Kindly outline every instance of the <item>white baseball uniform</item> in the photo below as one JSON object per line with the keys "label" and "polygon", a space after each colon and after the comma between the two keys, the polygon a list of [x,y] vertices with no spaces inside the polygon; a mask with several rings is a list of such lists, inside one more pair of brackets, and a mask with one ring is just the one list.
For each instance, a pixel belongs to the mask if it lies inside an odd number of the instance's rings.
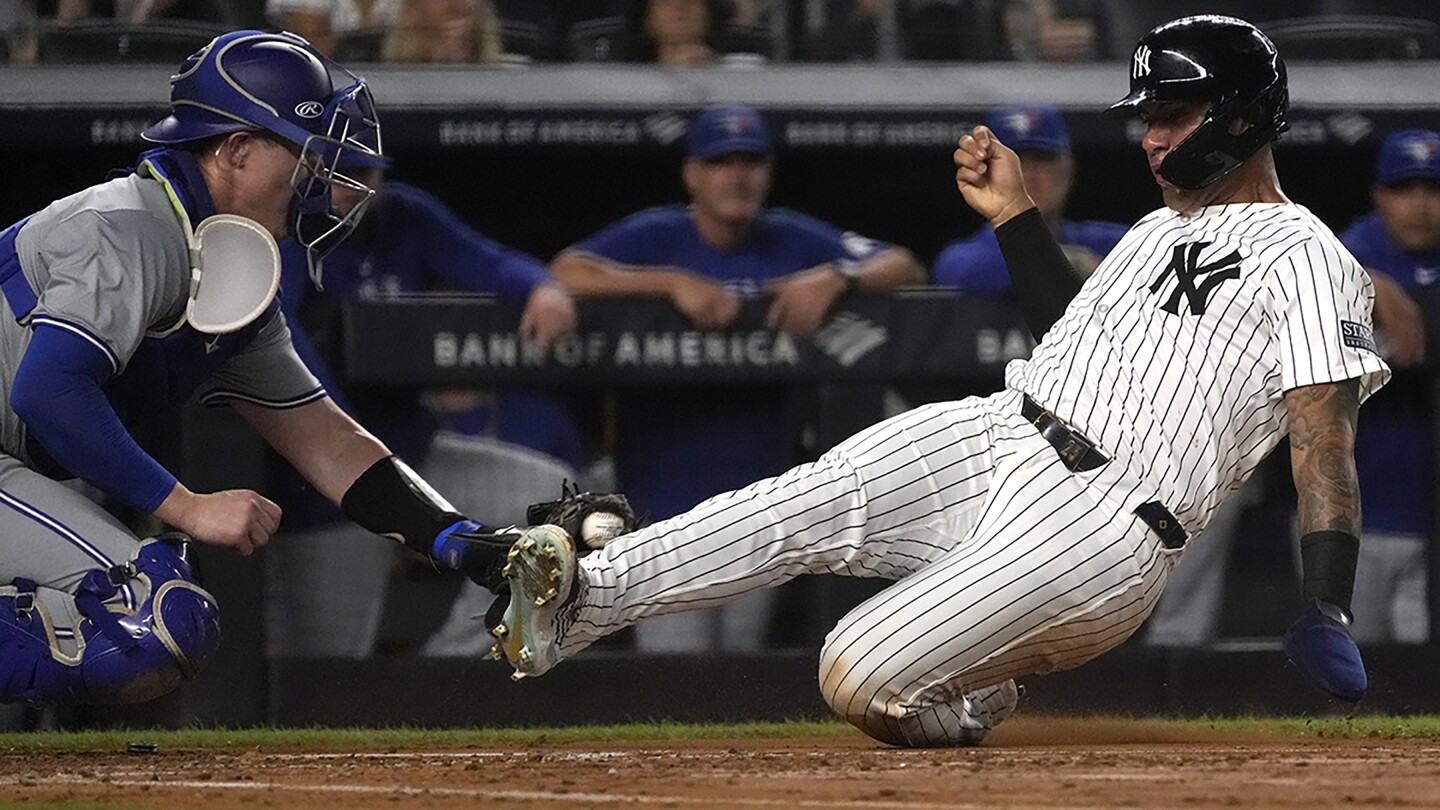
{"label": "white baseball uniform", "polygon": [[[1013,677],[1077,666],[1125,640],[1148,615],[1183,547],[1184,534],[1161,539],[1156,521],[1137,517],[1136,508],[1151,504],[1193,536],[1287,432],[1286,389],[1358,378],[1362,400],[1388,379],[1389,371],[1375,351],[1369,318],[1373,293],[1368,277],[1328,229],[1304,208],[1293,204],[1239,204],[1208,207],[1188,216],[1163,208],[1140,221],[1102,263],[1029,359],[1007,367],[1007,389],[992,396],[924,406],[865,430],[812,463],[702,503],[692,511],[624,536],[580,561],[581,589],[576,607],[562,623],[561,657],[646,616],[710,606],[804,573],[827,572],[900,580],[850,612],[829,635],[821,653],[819,681],[833,710],[877,739],[910,746],[976,742],[1013,707]],[[1094,443],[1102,464],[1072,464],[1020,412],[1027,396]]]}

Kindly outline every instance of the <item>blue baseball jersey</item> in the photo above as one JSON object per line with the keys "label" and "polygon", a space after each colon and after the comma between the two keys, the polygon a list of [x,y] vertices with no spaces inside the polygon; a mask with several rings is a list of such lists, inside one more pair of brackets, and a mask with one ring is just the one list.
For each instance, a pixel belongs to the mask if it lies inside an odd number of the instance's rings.
{"label": "blue baseball jersey", "polygon": [[[477,233],[432,195],[402,182],[386,181],[359,229],[324,261],[324,294],[316,292],[310,284],[303,248],[290,239],[281,244],[283,267],[280,300],[291,324],[302,324],[300,312],[313,316],[346,300],[439,290],[492,293],[522,305],[536,286],[551,280],[545,266],[536,259]],[[321,352],[303,329],[295,328],[296,349],[338,402],[397,454],[416,465],[423,459],[435,431],[442,426],[462,432],[481,432],[549,454],[579,468],[586,463],[586,447],[571,410],[553,396],[527,391],[496,391],[481,412],[438,416],[422,405],[416,389],[384,387],[345,390],[335,385],[327,368],[330,352]],[[298,522],[314,522],[322,518],[308,514]],[[326,505],[315,504],[330,518]]]}
{"label": "blue baseball jersey", "polygon": [[[944,248],[936,259],[932,274],[933,284],[954,286],[965,292],[980,295],[1008,295],[1011,290],[1011,280],[992,227],[987,225],[970,236],[953,242]],[[1121,224],[1097,221],[1063,221],[1059,242],[1063,245],[1078,245],[1092,251],[1098,260],[1107,255],[1130,228]]]}
{"label": "blue baseball jersey", "polygon": [[[1421,375],[1399,375],[1384,390],[1367,402],[1360,412],[1355,454],[1362,495],[1364,527],[1373,531],[1418,534],[1428,531],[1434,477],[1428,401],[1428,379]],[[1365,268],[1385,273],[1409,293],[1434,286],[1440,279],[1440,250],[1420,255],[1402,251],[1389,240],[1377,213],[1356,220],[1339,238]]]}
{"label": "blue baseball jersey", "polygon": [[[617,396],[616,470],[619,483],[638,510],[653,519],[664,519],[685,511],[707,498],[780,473],[794,465],[797,422],[788,386],[767,384],[629,389]],[[762,210],[745,242],[732,251],[719,251],[702,240],[685,206],[653,208],[633,215],[580,242],[576,248],[626,265],[682,267],[717,280],[736,292],[758,291],[765,282],[842,258],[863,260],[889,247],[800,213],[780,208]]]}

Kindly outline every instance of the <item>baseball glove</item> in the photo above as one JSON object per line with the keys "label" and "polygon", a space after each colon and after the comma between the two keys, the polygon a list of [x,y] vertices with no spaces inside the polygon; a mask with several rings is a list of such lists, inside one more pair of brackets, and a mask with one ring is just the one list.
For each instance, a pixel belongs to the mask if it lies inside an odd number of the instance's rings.
{"label": "baseball glove", "polygon": [[616,536],[632,531],[638,526],[638,520],[626,497],[618,493],[599,493],[579,492],[577,486],[567,482],[563,484],[559,499],[532,504],[527,508],[526,521],[529,525],[551,524],[559,526],[576,540],[577,552],[583,554],[601,547]]}

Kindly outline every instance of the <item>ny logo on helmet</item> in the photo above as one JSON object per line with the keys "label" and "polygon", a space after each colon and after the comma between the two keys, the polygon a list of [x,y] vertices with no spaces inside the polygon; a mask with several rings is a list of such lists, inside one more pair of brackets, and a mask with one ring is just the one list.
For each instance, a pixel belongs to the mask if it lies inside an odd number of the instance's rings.
{"label": "ny logo on helmet", "polygon": [[1132,78],[1139,79],[1149,74],[1151,69],[1150,65],[1151,49],[1146,45],[1141,45],[1136,50],[1133,57]]}
{"label": "ny logo on helmet", "polygon": [[294,109],[296,115],[305,119],[314,119],[320,117],[324,111],[324,105],[317,101],[301,101]]}

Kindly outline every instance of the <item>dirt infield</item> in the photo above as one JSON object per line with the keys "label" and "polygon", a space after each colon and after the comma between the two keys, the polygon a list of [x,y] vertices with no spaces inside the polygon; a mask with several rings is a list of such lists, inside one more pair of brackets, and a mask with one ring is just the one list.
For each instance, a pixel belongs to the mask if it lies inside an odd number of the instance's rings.
{"label": "dirt infield", "polygon": [[375,751],[363,752],[164,750],[152,754],[102,753],[11,753],[0,757],[0,807],[207,808],[304,807],[365,808],[604,808],[620,806],[678,808],[846,808],[910,810],[925,808],[1116,808],[1440,806],[1440,741],[1429,739],[1322,739],[1255,735],[1245,740],[1203,730],[1177,731],[1115,721],[1024,719],[1002,728],[981,748],[922,751],[887,749],[857,735],[789,739],[549,744],[542,738],[525,745],[458,751]]}

